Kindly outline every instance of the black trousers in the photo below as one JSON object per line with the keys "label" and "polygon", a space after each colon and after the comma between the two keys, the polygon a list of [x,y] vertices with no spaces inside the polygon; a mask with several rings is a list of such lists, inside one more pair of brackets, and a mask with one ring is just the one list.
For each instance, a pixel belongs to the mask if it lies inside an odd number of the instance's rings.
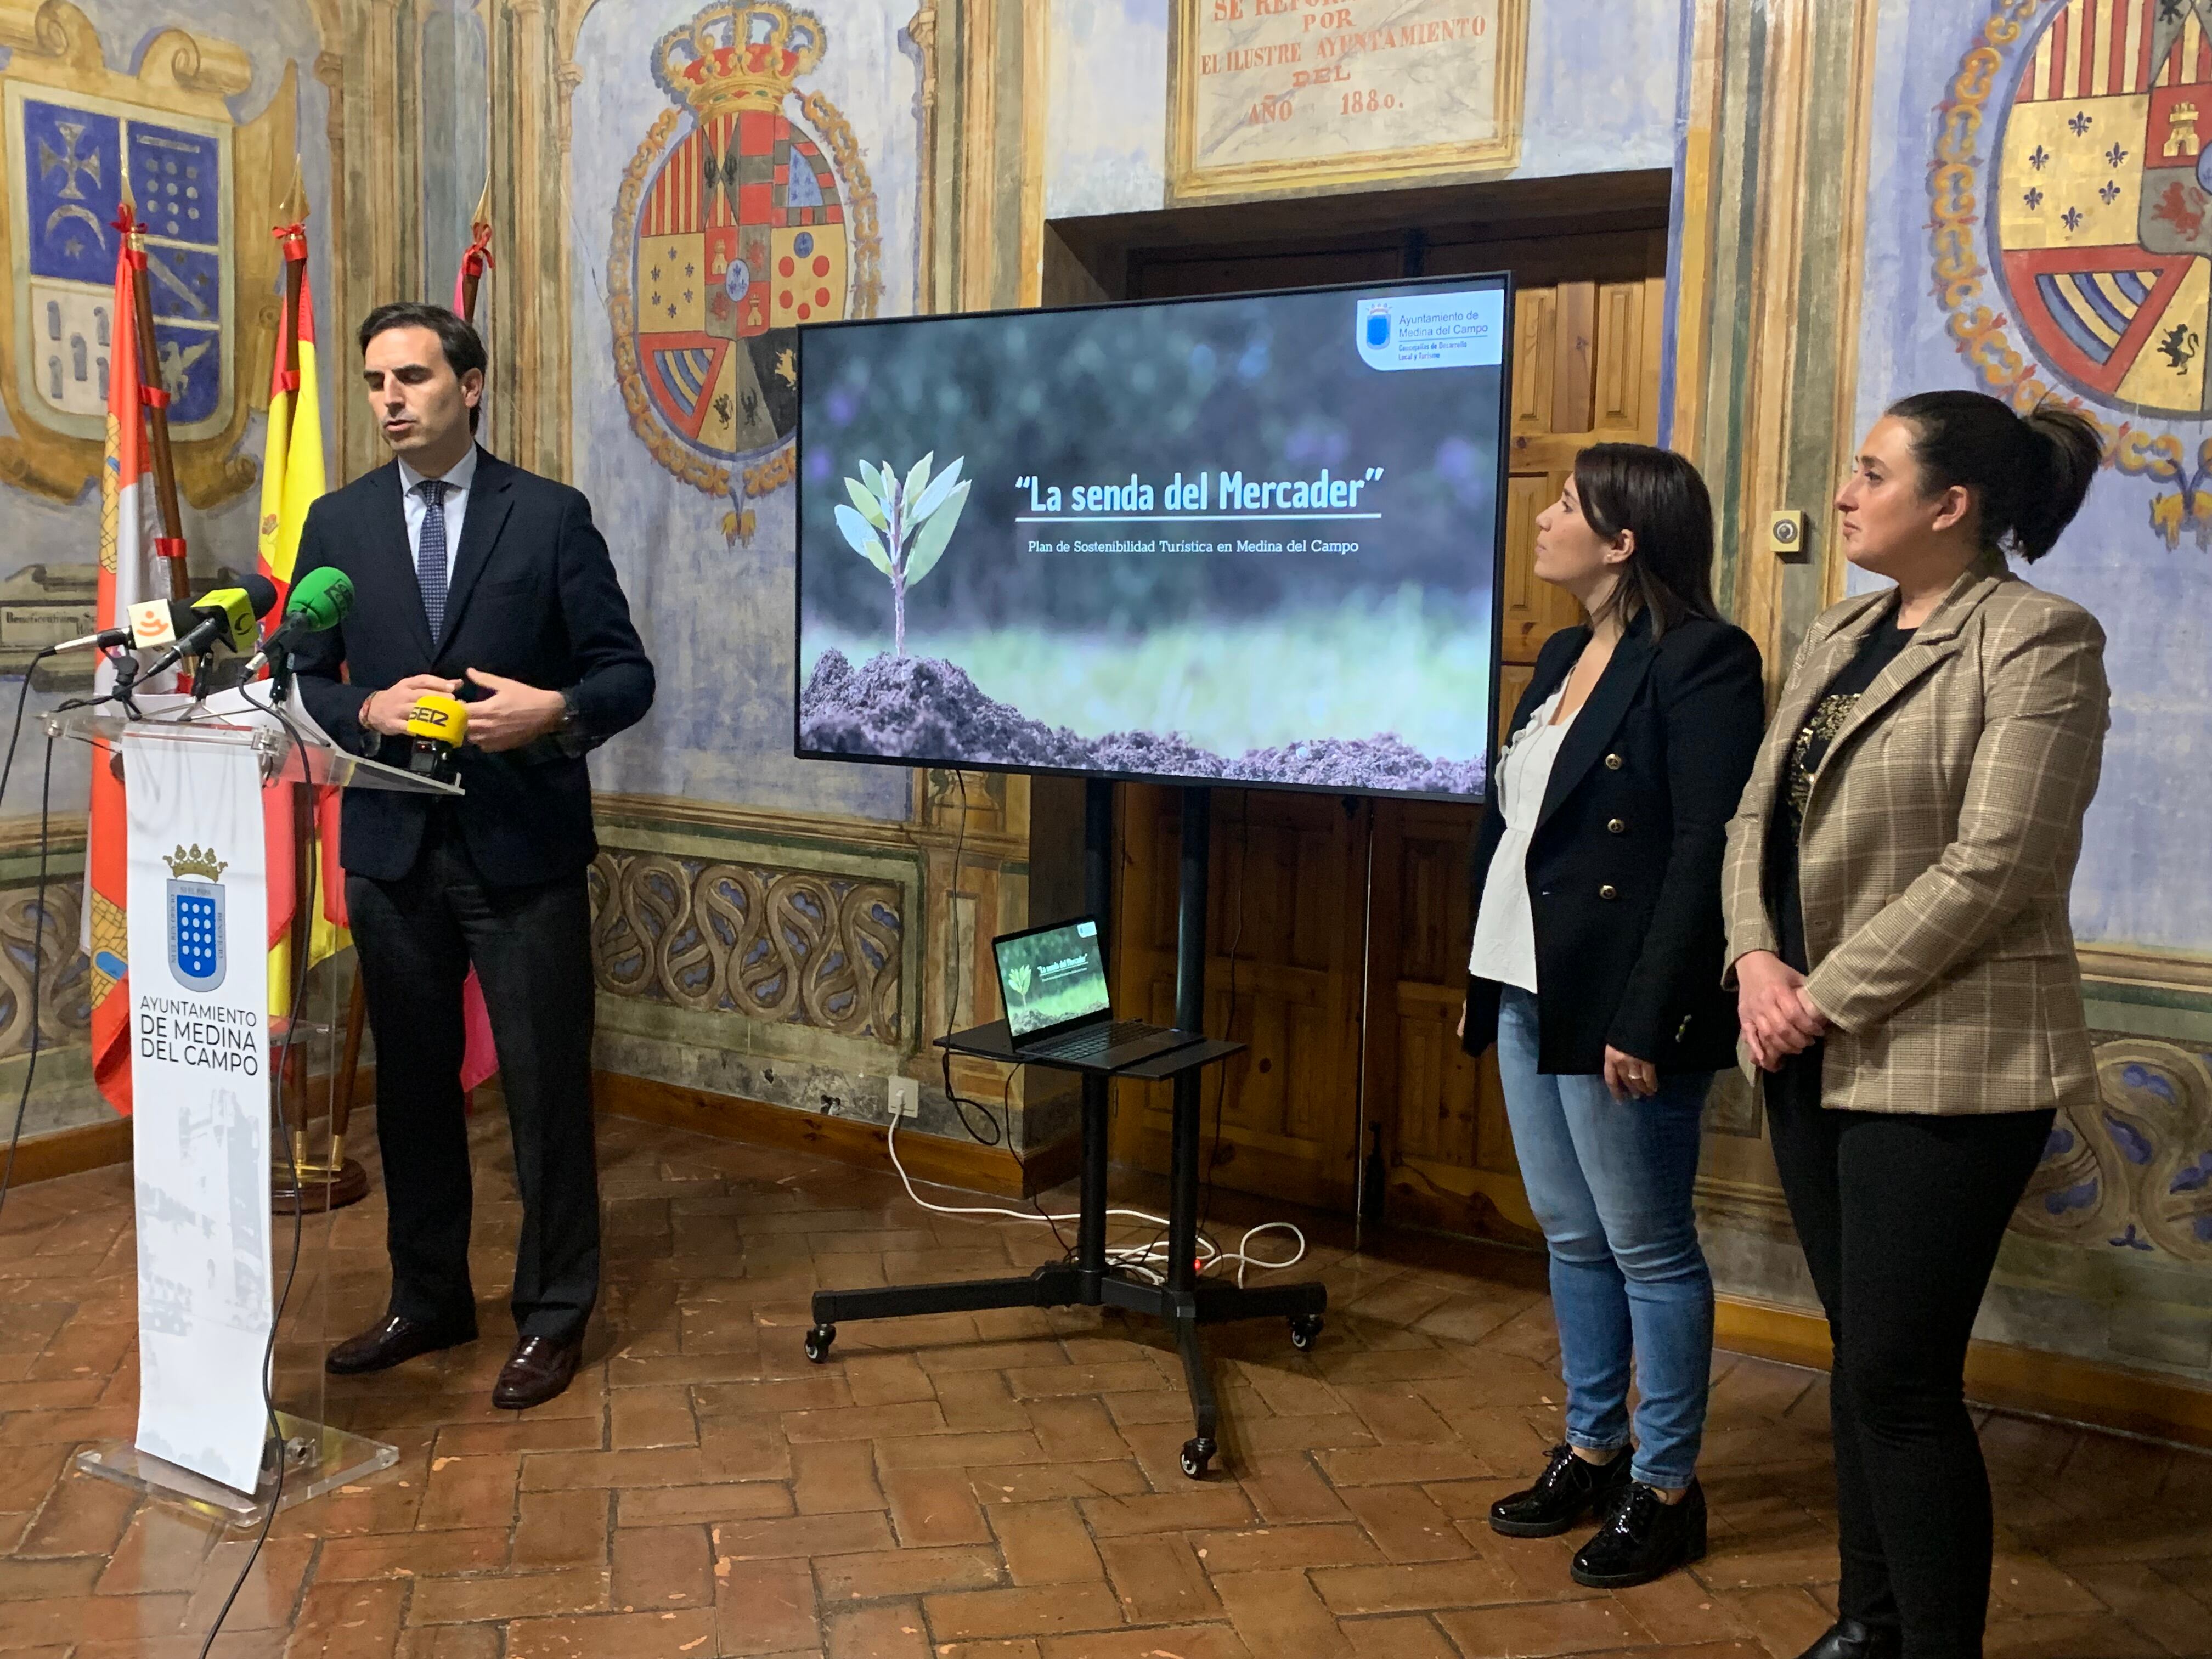
{"label": "black trousers", "polygon": [[1993,1547],[1990,1490],[1976,1431],[1963,1400],[1963,1371],[1970,1334],[2009,1219],[2045,1149],[2056,1114],[2050,1111],[1960,1115],[1869,1114],[1822,1108],[1819,1045],[1766,1080],[1769,1125],[1784,1190],[1834,1340],[1831,1401],[1841,1540],[1840,1613],[1902,1633],[1905,1659],[1979,1659],[1987,1612]]}
{"label": "black trousers", "polygon": [[520,1334],[567,1339],[580,1336],[597,1296],[601,1246],[590,1069],[594,1006],[585,875],[527,888],[495,888],[482,881],[448,813],[437,808],[414,871],[397,883],[349,876],[346,892],[377,1056],[377,1126],[388,1197],[392,1314],[452,1328],[475,1329],[475,1304],[468,1264],[472,1179],[459,1073],[464,1051],[463,985],[471,963],[477,971],[499,1057],[523,1212],[511,1301]]}

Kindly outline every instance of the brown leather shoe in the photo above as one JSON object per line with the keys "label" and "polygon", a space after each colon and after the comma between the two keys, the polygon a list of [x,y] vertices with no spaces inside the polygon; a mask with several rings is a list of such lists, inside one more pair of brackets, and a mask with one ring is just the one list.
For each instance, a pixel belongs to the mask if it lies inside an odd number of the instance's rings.
{"label": "brown leather shoe", "polygon": [[394,1315],[389,1316],[367,1331],[337,1344],[325,1358],[325,1371],[331,1375],[348,1376],[382,1371],[422,1354],[441,1350],[476,1340],[476,1330],[429,1325]]}
{"label": "brown leather shoe", "polygon": [[550,1401],[563,1392],[574,1377],[580,1355],[580,1340],[526,1336],[520,1338],[496,1380],[492,1397],[495,1407],[520,1410]]}

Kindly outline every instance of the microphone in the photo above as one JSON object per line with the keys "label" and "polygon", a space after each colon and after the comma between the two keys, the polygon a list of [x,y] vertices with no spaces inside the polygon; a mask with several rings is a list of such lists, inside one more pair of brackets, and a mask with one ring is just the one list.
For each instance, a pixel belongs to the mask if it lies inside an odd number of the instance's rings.
{"label": "microphone", "polygon": [[103,651],[120,647],[147,648],[174,644],[181,633],[188,633],[198,619],[193,606],[172,600],[150,600],[129,606],[125,624],[65,641],[51,648],[57,653],[89,647]]}
{"label": "microphone", "polygon": [[[174,633],[175,623],[185,618],[173,614],[167,620],[173,643],[141,677],[149,678],[174,666],[186,657],[202,654],[220,646],[235,652],[248,649],[258,637],[258,620],[275,606],[276,592],[272,582],[256,573],[243,576],[237,586],[211,590],[184,609],[192,620],[189,628],[180,635]],[[134,607],[134,634],[139,612],[157,607]],[[162,643],[141,637],[140,644]]]}
{"label": "microphone", "polygon": [[443,783],[456,781],[455,754],[465,739],[468,720],[465,705],[455,697],[438,693],[425,693],[418,698],[404,725],[410,740],[408,770]]}
{"label": "microphone", "polygon": [[106,629],[60,642],[49,648],[52,653],[58,653],[90,647],[103,652],[110,649],[131,644],[133,641],[133,630],[127,626]]}
{"label": "microphone", "polygon": [[301,637],[334,628],[349,611],[355,601],[354,586],[343,572],[325,565],[310,572],[293,588],[282,623],[273,630],[246,665],[245,677],[249,678],[268,662],[282,663]]}

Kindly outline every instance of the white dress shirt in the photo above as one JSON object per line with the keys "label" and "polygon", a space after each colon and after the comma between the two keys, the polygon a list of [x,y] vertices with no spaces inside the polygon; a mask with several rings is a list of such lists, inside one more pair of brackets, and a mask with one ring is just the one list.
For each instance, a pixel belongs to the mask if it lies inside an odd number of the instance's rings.
{"label": "white dress shirt", "polygon": [[1472,975],[1535,994],[1538,990],[1533,915],[1527,878],[1526,856],[1562,739],[1573,720],[1551,723],[1565,690],[1564,684],[1537,709],[1534,716],[1516,732],[1501,757],[1499,767],[1499,807],[1506,825],[1490,865],[1480,900],[1468,969]]}
{"label": "white dress shirt", "polygon": [[[477,448],[472,444],[463,459],[442,476],[447,488],[442,505],[447,531],[447,580],[450,585],[459,545],[477,459]],[[426,477],[403,459],[396,459],[403,490],[404,509],[411,557],[419,575],[422,527],[428,510],[427,502],[416,489]]]}

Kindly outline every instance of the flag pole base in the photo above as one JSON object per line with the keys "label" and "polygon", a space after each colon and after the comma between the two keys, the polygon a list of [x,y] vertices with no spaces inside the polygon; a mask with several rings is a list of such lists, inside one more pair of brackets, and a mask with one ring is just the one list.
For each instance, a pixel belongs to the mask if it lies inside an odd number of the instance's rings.
{"label": "flag pole base", "polygon": [[303,1161],[298,1166],[295,1182],[294,1168],[289,1164],[276,1167],[272,1173],[271,1200],[276,1213],[319,1213],[345,1207],[362,1200],[369,1190],[368,1176],[361,1163],[345,1157],[334,1164],[328,1165]]}
{"label": "flag pole base", "polygon": [[80,1451],[73,1462],[81,1472],[109,1480],[231,1528],[256,1528],[267,1519],[273,1498],[280,1512],[398,1464],[398,1448],[279,1412],[277,1415],[286,1465],[279,1498],[273,1467],[264,1467],[258,1492],[248,1494],[143,1451],[128,1441],[106,1442]]}

